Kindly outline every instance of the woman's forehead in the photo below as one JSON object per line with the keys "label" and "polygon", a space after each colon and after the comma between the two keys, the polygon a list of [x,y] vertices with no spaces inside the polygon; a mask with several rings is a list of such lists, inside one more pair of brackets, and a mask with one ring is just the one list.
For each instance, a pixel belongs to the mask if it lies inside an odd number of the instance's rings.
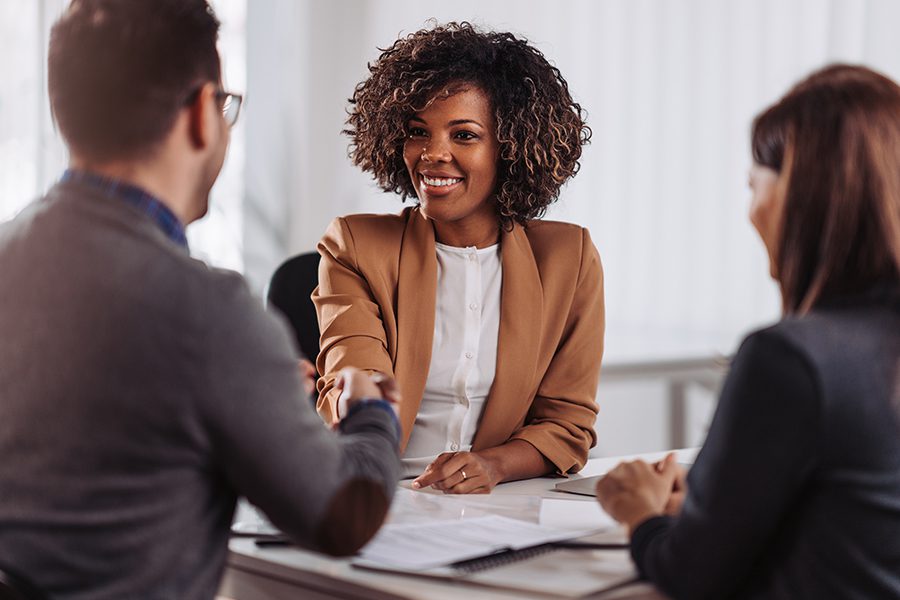
{"label": "woman's forehead", "polygon": [[490,98],[486,92],[476,85],[465,83],[446,87],[432,96],[424,108],[416,112],[414,116],[421,117],[429,115],[453,113],[467,116],[471,118],[483,121],[492,118],[492,110]]}

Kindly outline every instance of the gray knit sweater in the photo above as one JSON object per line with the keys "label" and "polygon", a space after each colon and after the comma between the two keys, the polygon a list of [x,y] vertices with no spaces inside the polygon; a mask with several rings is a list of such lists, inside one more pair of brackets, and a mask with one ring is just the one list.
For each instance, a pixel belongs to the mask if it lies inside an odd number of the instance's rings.
{"label": "gray knit sweater", "polygon": [[399,472],[394,424],[389,413],[376,407],[360,410],[344,425],[345,436],[326,430],[303,394],[294,352],[284,325],[263,311],[238,274],[209,268],[169,240],[150,218],[130,206],[75,183],[63,183],[0,229],[0,565],[24,574],[57,599],[208,599],[214,597],[224,565],[229,529],[237,495],[245,495],[300,544],[335,554],[351,553],[370,537],[384,518]]}

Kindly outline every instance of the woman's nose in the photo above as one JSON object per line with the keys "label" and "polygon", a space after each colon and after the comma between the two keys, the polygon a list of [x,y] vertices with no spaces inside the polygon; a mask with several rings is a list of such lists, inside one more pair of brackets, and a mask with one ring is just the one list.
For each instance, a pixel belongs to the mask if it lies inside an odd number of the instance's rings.
{"label": "woman's nose", "polygon": [[446,144],[432,139],[424,146],[421,156],[421,160],[424,162],[448,162],[453,159]]}

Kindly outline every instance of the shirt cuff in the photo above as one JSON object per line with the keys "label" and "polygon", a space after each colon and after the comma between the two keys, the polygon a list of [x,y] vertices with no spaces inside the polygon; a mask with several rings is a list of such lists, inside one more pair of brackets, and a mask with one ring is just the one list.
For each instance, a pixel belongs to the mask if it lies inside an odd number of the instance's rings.
{"label": "shirt cuff", "polygon": [[348,411],[346,416],[340,422],[340,430],[344,432],[344,423],[350,420],[355,414],[371,408],[383,410],[387,412],[391,417],[392,422],[394,426],[395,440],[398,444],[402,436],[402,428],[396,413],[389,402],[380,398],[363,398],[354,403]]}

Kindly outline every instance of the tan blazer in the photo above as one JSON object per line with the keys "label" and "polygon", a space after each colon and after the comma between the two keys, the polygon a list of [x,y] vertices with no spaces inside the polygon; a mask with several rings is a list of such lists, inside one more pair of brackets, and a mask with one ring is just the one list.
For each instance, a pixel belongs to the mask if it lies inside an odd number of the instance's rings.
{"label": "tan blazer", "polygon": [[[496,373],[474,441],[473,451],[497,446],[515,438],[528,441],[563,473],[579,471],[596,439],[593,427],[597,411],[595,400],[603,347],[604,315],[602,267],[587,230],[572,224],[532,220],[525,229],[518,225],[500,236],[502,273],[501,306]],[[318,246],[320,254],[319,285],[312,296],[317,308],[321,335],[317,367],[320,374],[318,410],[327,423],[334,420],[338,391],[333,388],[335,376],[346,365],[386,373],[396,377],[403,399],[399,410],[403,433],[402,448],[406,446],[419,408],[431,360],[436,299],[437,265],[433,224],[416,208],[408,208],[399,215],[354,215],[333,220]]]}

